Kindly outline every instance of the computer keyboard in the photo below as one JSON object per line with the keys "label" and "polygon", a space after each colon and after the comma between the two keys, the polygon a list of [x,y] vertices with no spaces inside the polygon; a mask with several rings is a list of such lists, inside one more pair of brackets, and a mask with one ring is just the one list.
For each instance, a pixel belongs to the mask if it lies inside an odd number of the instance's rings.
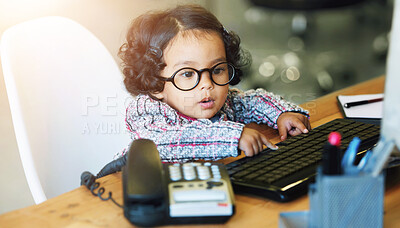
{"label": "computer keyboard", "polygon": [[375,125],[355,121],[347,119],[336,119],[313,129],[307,134],[303,134],[289,138],[278,144],[279,150],[264,149],[259,155],[252,157],[245,157],[235,161],[226,165],[235,193],[254,195],[280,202],[287,202],[306,194],[308,189],[308,185],[315,177],[317,168],[322,160],[322,156],[323,146],[327,141],[329,133],[333,131],[341,133],[342,137],[341,148],[344,152],[351,140],[357,136],[362,140],[359,150],[359,160],[362,156],[364,151],[374,146],[379,139],[380,131],[380,127]]}

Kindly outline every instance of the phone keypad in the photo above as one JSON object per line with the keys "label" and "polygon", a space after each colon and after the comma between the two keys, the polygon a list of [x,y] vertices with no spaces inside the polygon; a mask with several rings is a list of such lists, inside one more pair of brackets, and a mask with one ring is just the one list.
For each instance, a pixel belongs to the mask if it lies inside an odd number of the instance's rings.
{"label": "phone keypad", "polygon": [[163,164],[164,169],[167,179],[170,210],[169,211],[171,217],[186,217],[226,215],[231,216],[233,213],[233,193],[228,175],[223,164],[208,162],[193,162],[189,163]]}
{"label": "phone keypad", "polygon": [[220,172],[219,167],[208,162],[204,163],[200,163],[196,162],[195,163],[191,163],[179,164],[177,163],[169,166],[169,175],[171,180],[173,181],[177,181],[182,180],[182,178],[187,181],[196,180],[194,179],[207,180],[212,178],[217,179],[221,179],[221,175]]}

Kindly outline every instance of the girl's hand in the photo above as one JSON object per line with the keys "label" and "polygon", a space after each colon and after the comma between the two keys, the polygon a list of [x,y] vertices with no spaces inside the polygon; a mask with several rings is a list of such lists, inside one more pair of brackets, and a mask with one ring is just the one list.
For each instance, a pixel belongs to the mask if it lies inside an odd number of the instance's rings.
{"label": "girl's hand", "polygon": [[263,150],[263,145],[265,145],[268,147],[272,149],[278,149],[278,147],[272,143],[267,139],[265,135],[254,129],[246,127],[244,127],[241,136],[239,140],[239,149],[243,151],[244,151],[245,155],[249,157],[256,155]]}
{"label": "girl's hand", "polygon": [[282,141],[284,141],[287,137],[288,132],[290,134],[289,135],[293,136],[298,135],[302,133],[308,133],[311,128],[308,118],[304,115],[299,113],[290,112],[286,112],[282,114],[278,118],[277,122],[279,134]]}

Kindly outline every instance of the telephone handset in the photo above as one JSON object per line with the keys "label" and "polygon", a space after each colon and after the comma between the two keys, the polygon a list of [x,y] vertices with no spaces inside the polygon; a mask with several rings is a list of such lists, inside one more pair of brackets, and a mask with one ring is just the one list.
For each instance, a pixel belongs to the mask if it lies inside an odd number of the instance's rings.
{"label": "telephone handset", "polygon": [[159,153],[155,144],[151,140],[143,139],[139,139],[132,142],[130,147],[126,165],[122,168],[124,209],[124,216],[132,223],[139,226],[154,226],[174,224],[183,224],[222,223],[227,221],[235,212],[234,195],[228,174],[223,164],[206,162],[199,162],[179,164],[162,164],[160,160]]}

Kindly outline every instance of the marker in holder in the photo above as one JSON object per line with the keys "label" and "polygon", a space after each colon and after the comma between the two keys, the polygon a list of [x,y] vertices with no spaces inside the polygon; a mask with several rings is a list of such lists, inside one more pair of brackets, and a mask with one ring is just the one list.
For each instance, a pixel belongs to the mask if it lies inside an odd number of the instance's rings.
{"label": "marker in holder", "polygon": [[340,148],[341,142],[341,137],[340,133],[336,132],[331,132],[328,137],[328,142],[324,145],[322,157],[322,170],[325,175],[338,175],[342,173],[341,161],[342,157],[342,153]]}

